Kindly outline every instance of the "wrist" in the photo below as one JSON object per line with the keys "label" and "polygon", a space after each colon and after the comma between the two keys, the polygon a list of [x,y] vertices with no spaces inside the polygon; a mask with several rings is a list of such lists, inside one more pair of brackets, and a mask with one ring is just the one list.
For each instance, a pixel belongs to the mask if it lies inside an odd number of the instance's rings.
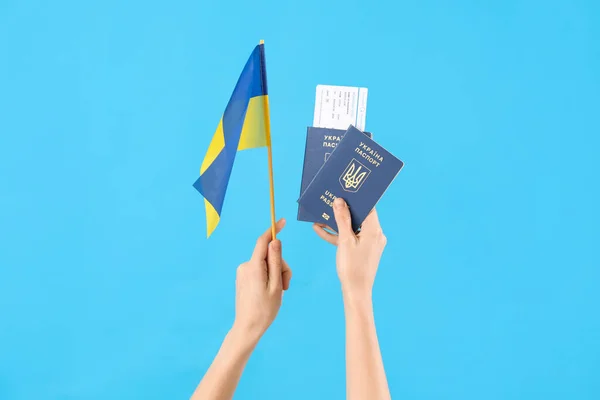
{"label": "wrist", "polygon": [[372,297],[372,286],[351,284],[342,281],[341,284],[342,293],[345,301],[355,301],[364,302],[370,300]]}
{"label": "wrist", "polygon": [[368,289],[358,289],[350,290],[346,288],[342,288],[344,306],[347,311],[367,311],[372,310],[372,291]]}
{"label": "wrist", "polygon": [[227,335],[230,340],[238,347],[249,350],[252,350],[257,344],[262,336],[262,333],[258,332],[258,331],[243,327],[234,323]]}

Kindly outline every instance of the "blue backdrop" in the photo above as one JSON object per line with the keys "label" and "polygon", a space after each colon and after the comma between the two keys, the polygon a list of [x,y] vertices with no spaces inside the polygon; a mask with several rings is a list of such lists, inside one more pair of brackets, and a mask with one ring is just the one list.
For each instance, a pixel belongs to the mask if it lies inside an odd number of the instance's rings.
{"label": "blue backdrop", "polygon": [[318,239],[308,224],[295,222],[306,127],[311,124],[317,83],[369,87],[367,130],[407,164],[377,207],[389,242],[374,287],[376,322],[393,397],[401,399],[600,399],[600,291],[598,154],[600,142],[600,5],[592,0],[478,2],[474,1],[328,2],[314,0],[241,2],[175,1],[1,1],[0,14],[0,399],[188,399],[215,354],[233,319],[235,268],[250,256],[257,235],[270,226],[266,149],[247,151],[237,158],[221,221],[216,233],[206,241],[202,198],[192,187],[209,142],[248,54],[261,38],[265,40],[271,106],[277,215],[290,221],[280,238],[295,275],[279,316],[251,358],[236,394],[239,399],[342,399],[344,392],[344,335],[341,297],[334,264],[334,248]]}

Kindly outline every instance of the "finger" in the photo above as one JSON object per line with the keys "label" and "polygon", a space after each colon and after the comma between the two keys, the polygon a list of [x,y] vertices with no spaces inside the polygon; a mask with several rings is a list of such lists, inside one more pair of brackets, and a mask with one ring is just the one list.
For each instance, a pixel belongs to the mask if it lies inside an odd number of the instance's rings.
{"label": "finger", "polygon": [[282,252],[281,242],[277,239],[269,244],[267,259],[267,263],[269,283],[269,287],[273,289],[282,289],[282,271],[283,267]]}
{"label": "finger", "polygon": [[325,230],[330,232],[328,233],[331,233],[335,235],[337,235],[337,233],[334,229],[329,226],[325,224],[318,224],[320,223],[316,224],[320,226]]}
{"label": "finger", "polygon": [[[272,239],[271,227],[258,238],[253,252],[252,259],[258,261],[265,260],[267,256],[267,252],[268,246]],[[276,233],[279,233],[283,228],[285,226],[286,220],[282,218],[276,224]]]}
{"label": "finger", "polygon": [[343,199],[338,197],[334,202],[334,213],[336,222],[338,226],[339,241],[345,241],[356,237],[355,236],[351,224],[351,218],[350,211],[346,203]]}
{"label": "finger", "polygon": [[361,233],[364,234],[377,233],[382,231],[379,220],[378,215],[374,207],[362,223],[361,229]]}
{"label": "finger", "polygon": [[283,290],[288,290],[292,276],[292,271],[291,269],[285,260],[282,260],[283,264],[281,265],[283,266],[282,271],[282,284]]}
{"label": "finger", "polygon": [[324,225],[317,224],[313,224],[313,228],[314,230],[320,238],[331,244],[335,246],[337,246],[338,242],[338,236],[326,231]]}

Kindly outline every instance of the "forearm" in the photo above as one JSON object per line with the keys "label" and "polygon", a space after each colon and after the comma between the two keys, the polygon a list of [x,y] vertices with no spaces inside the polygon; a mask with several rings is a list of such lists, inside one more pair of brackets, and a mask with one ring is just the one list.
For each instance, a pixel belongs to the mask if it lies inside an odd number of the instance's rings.
{"label": "forearm", "polygon": [[256,345],[257,340],[250,337],[243,331],[233,328],[226,336],[216,357],[192,396],[190,400],[228,400],[232,398],[244,368],[250,356]]}
{"label": "forearm", "polygon": [[344,295],[344,303],[346,323],[347,396],[348,400],[382,400],[391,398],[386,377],[378,341],[375,325],[372,300],[370,295],[352,296]]}

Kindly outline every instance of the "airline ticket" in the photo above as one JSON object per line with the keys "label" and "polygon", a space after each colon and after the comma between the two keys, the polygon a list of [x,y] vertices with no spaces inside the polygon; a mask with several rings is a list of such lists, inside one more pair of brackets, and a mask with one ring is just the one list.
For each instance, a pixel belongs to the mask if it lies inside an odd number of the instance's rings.
{"label": "airline ticket", "polygon": [[313,124],[313,127],[347,130],[350,124],[363,131],[365,131],[368,88],[364,88],[344,86],[317,85]]}

